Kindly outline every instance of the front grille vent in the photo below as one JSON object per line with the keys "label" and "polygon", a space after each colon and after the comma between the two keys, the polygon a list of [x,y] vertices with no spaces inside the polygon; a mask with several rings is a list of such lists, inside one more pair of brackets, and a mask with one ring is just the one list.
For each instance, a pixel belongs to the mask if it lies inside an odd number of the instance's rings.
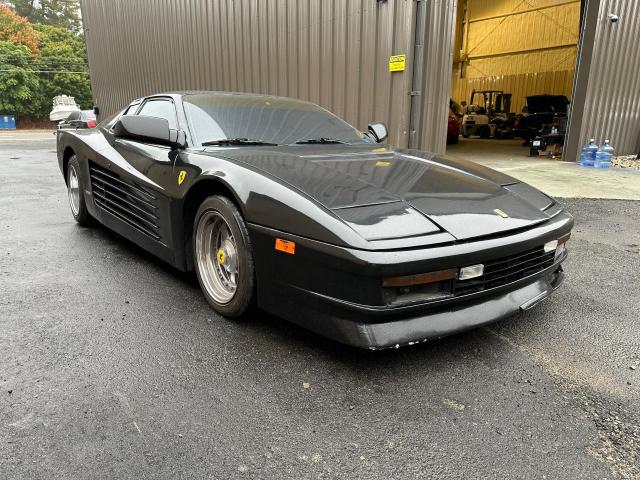
{"label": "front grille vent", "polygon": [[96,205],[112,214],[136,229],[156,240],[161,239],[158,222],[159,218],[157,214],[158,209],[157,202],[157,197],[139,186],[124,181],[117,174],[94,163],[89,162],[92,192]]}
{"label": "front grille vent", "polygon": [[537,248],[524,252],[484,263],[484,274],[480,277],[461,281],[459,280],[454,283],[454,296],[460,296],[478,292],[506,285],[540,272],[553,265],[555,257],[555,251],[545,253],[543,247],[537,247]]}

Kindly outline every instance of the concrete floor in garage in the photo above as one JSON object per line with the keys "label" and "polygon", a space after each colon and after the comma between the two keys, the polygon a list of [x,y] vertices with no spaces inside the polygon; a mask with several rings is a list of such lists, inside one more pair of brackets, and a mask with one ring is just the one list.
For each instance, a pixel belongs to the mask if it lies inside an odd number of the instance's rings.
{"label": "concrete floor in garage", "polygon": [[527,182],[553,196],[568,198],[601,198],[635,200],[640,200],[640,171],[613,168],[605,170],[583,167],[573,162],[528,156],[529,147],[523,147],[521,139],[505,140],[471,138],[465,139],[460,137],[458,144],[447,146],[447,155],[453,158],[470,160],[504,172],[523,181]]}
{"label": "concrete floor in garage", "polygon": [[640,202],[596,199],[563,199],[577,220],[566,265],[567,281],[552,297],[531,311],[483,328],[411,348],[373,353],[340,346],[259,311],[246,323],[229,322],[215,314],[204,300],[193,275],[180,273],[103,227],[81,228],[75,224],[69,211],[64,183],[56,162],[54,138],[51,134],[0,135],[0,478],[202,478],[223,479],[342,478],[347,479],[468,478],[533,479],[550,478],[640,479],[640,337],[637,324],[640,259]]}

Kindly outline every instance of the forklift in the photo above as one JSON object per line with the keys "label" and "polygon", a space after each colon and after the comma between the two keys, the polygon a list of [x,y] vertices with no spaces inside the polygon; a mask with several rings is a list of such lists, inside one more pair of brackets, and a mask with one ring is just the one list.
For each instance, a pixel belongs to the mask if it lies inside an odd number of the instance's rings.
{"label": "forklift", "polygon": [[499,90],[473,90],[470,98],[470,102],[465,108],[465,113],[463,117],[462,132],[463,137],[467,138],[472,135],[477,135],[483,138],[513,138],[513,132],[512,125],[513,115],[510,111],[512,94]]}

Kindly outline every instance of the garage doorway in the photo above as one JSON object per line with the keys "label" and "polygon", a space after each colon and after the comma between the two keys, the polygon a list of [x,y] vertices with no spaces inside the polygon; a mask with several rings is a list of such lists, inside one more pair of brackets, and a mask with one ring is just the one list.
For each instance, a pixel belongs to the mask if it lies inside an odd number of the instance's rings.
{"label": "garage doorway", "polygon": [[542,158],[561,158],[573,85],[580,33],[581,0],[460,0],[458,4],[454,41],[450,106],[448,122],[447,155],[497,165],[505,162],[530,161]]}

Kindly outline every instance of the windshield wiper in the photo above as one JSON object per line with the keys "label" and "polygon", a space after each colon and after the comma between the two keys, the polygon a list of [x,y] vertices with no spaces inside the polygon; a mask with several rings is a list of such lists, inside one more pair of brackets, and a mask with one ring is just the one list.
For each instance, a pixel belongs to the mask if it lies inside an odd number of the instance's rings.
{"label": "windshield wiper", "polygon": [[343,144],[346,142],[339,140],[327,138],[321,137],[319,138],[303,140],[295,142],[297,144]]}
{"label": "windshield wiper", "polygon": [[271,143],[258,140],[254,140],[245,138],[235,138],[233,139],[222,139],[210,141],[202,142],[201,146],[277,146],[277,143]]}

